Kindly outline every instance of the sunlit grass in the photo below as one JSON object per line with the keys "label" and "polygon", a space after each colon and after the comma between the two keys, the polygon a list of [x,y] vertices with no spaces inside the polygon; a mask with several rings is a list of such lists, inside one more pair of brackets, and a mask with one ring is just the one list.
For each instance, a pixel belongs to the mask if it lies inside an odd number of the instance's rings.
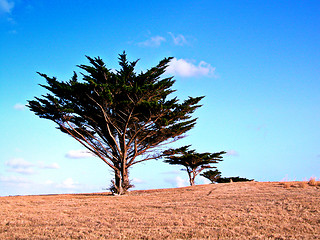
{"label": "sunlit grass", "polygon": [[315,177],[311,177],[308,182],[308,185],[312,186],[316,186],[319,185],[319,182],[317,182]]}
{"label": "sunlit grass", "polygon": [[127,195],[119,197],[112,196],[108,193],[98,194],[85,194],[38,196],[0,197],[0,239],[209,239],[312,239],[320,237],[319,219],[320,207],[320,186],[311,186],[306,182],[291,182],[289,189],[284,188],[284,183],[275,182],[271,183],[247,182],[228,184],[212,184],[174,189],[169,189],[138,191],[132,191]]}

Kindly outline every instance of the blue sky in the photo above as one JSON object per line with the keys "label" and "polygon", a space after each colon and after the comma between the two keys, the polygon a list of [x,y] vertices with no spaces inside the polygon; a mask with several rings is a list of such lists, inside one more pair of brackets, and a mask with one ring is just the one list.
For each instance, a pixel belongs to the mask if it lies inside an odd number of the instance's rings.
{"label": "blue sky", "polygon": [[[176,76],[176,95],[182,100],[190,96],[206,95],[202,107],[194,114],[199,118],[196,127],[183,139],[170,146],[175,147],[190,144],[199,152],[209,152],[228,151],[223,161],[217,165],[223,176],[240,176],[262,181],[301,180],[320,176],[320,44],[320,1],[208,1],[93,1],[74,0],[64,1],[0,0],[0,132],[0,195],[38,194],[80,192],[99,192],[108,187],[113,176],[111,170],[101,160],[88,156],[76,141],[55,129],[55,125],[47,120],[40,119],[24,107],[27,101],[46,92],[39,85],[45,81],[35,73],[39,71],[62,80],[68,80],[79,64],[87,64],[85,55],[102,57],[109,68],[118,68],[117,55],[125,50],[130,60],[140,59],[137,72],[152,67],[165,57],[174,57],[167,74]],[[147,162],[133,167],[129,174],[137,189],[167,188],[187,185],[187,174],[178,167],[165,164],[161,160]],[[198,177],[197,184],[205,183],[204,179]]]}

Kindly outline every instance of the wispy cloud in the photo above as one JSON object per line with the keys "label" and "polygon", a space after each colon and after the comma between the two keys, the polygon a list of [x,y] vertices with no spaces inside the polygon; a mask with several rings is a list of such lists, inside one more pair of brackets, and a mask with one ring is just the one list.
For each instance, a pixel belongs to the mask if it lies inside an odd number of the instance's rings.
{"label": "wispy cloud", "polygon": [[93,157],[94,155],[92,153],[85,150],[71,150],[67,153],[66,153],[65,157],[70,158],[76,159],[80,158],[84,158]]}
{"label": "wispy cloud", "polygon": [[145,181],[139,178],[133,178],[132,182],[135,184],[138,184],[145,183]]}
{"label": "wispy cloud", "polygon": [[48,179],[36,180],[38,181],[32,180],[32,177],[19,175],[10,174],[2,176],[0,172],[0,196],[17,195],[43,194],[64,193],[70,193],[82,191],[89,192],[96,191],[96,187],[94,187],[84,184],[78,182],[71,177],[68,177],[61,180]]}
{"label": "wispy cloud", "polygon": [[208,179],[201,176],[199,176],[197,180],[203,181],[202,182],[202,184],[211,184],[211,181]]}
{"label": "wispy cloud", "polygon": [[40,162],[36,164],[30,162],[25,160],[22,158],[13,158],[8,161],[5,162],[5,164],[8,168],[9,169],[7,171],[11,172],[15,172],[20,174],[24,174],[28,175],[37,173],[36,169],[56,169],[60,168],[58,164],[57,163],[47,164]]}
{"label": "wispy cloud", "polygon": [[37,172],[33,169],[35,168],[28,167],[24,168],[22,167],[20,168],[12,168],[7,171],[12,172],[13,172],[25,175],[31,175],[36,173]]}
{"label": "wispy cloud", "polygon": [[14,158],[10,160],[5,163],[8,166],[14,168],[26,168],[34,166],[34,164],[25,160],[22,158]]}
{"label": "wispy cloud", "polygon": [[27,161],[22,158],[14,158],[10,160],[6,162],[5,161],[5,165],[9,167],[9,170],[7,171],[14,172],[22,174],[34,174],[35,172],[34,168],[32,167],[35,165]]}
{"label": "wispy cloud", "polygon": [[182,46],[188,43],[186,39],[182,34],[174,35],[173,33],[169,32],[169,34],[170,34],[175,45]]}
{"label": "wispy cloud", "polygon": [[203,76],[210,77],[214,77],[215,67],[213,67],[209,64],[203,61],[202,61],[197,65],[196,65],[189,61],[184,59],[181,59],[173,58],[170,63],[166,70],[167,74],[172,74],[177,76],[186,77],[199,77]]}
{"label": "wispy cloud", "polygon": [[172,178],[174,177],[167,178],[164,180],[172,185],[172,186],[177,187],[184,187],[188,185],[188,181],[187,180],[180,177],[181,176],[175,176],[177,177]]}
{"label": "wispy cloud", "polygon": [[31,183],[31,181],[30,180],[19,176],[15,176],[11,175],[12,176],[0,176],[0,182],[9,183],[13,183],[17,184],[24,183]]}
{"label": "wispy cloud", "polygon": [[[153,36],[146,40],[138,43],[138,46],[149,47],[157,47],[161,46],[164,42],[167,42],[167,38],[164,37],[159,35],[155,35],[157,36]],[[188,42],[185,36],[181,34],[179,34],[175,35],[174,33],[170,32],[167,33],[171,36],[171,37],[173,44],[177,46],[183,46],[188,44]]]}
{"label": "wispy cloud", "polygon": [[15,5],[13,1],[4,0],[0,0],[0,13],[11,13],[13,8],[14,8],[14,4]]}
{"label": "wispy cloud", "polygon": [[15,104],[13,107],[15,110],[21,111],[25,109],[26,107],[26,106],[20,103]]}
{"label": "wispy cloud", "polygon": [[154,36],[147,40],[142,42],[138,43],[139,46],[152,47],[159,47],[162,43],[166,41],[166,39],[164,37],[160,36]]}
{"label": "wispy cloud", "polygon": [[228,150],[226,155],[231,156],[239,156],[239,154],[236,150],[230,149],[232,150]]}
{"label": "wispy cloud", "polygon": [[173,175],[171,174],[176,175],[178,174],[182,171],[176,170],[170,170],[172,171],[167,171],[160,173],[162,174],[169,175]]}
{"label": "wispy cloud", "polygon": [[78,186],[77,182],[75,182],[72,178],[68,178],[66,179],[61,183],[57,185],[58,188],[67,189],[73,189],[77,188],[77,184]]}
{"label": "wispy cloud", "polygon": [[45,182],[44,180],[44,185],[53,185],[54,183],[54,181],[50,180],[46,180]]}
{"label": "wispy cloud", "polygon": [[187,186],[187,180],[183,179],[179,176],[178,175],[175,179],[176,183],[176,186],[179,187],[183,187]]}
{"label": "wispy cloud", "polygon": [[39,168],[46,169],[59,169],[60,167],[58,164],[58,163],[45,164],[44,162],[39,162],[38,165]]}

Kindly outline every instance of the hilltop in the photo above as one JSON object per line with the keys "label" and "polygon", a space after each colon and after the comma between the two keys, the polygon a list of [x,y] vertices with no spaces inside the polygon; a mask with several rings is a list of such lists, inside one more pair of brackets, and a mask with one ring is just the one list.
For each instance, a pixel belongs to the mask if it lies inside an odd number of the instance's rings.
{"label": "hilltop", "polygon": [[120,196],[112,196],[108,193],[96,194],[76,194],[4,197],[0,197],[0,239],[122,239],[254,239],[320,239],[320,187],[304,185],[294,182],[286,185],[278,182],[245,182],[239,183],[212,184],[181,188],[137,191],[131,191],[128,195]]}

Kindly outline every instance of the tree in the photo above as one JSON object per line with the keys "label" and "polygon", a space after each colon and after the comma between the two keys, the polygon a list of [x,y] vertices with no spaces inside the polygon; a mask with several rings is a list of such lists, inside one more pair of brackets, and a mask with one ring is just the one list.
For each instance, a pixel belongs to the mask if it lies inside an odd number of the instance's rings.
{"label": "tree", "polygon": [[187,145],[189,146],[184,146],[180,148],[167,150],[164,152],[166,160],[163,161],[172,165],[180,165],[184,166],[188,174],[189,178],[190,185],[193,187],[196,176],[205,169],[216,168],[210,165],[216,163],[223,160],[221,155],[227,153],[223,151],[216,153],[198,153],[193,150],[187,150],[192,145]]}
{"label": "tree", "polygon": [[221,176],[221,172],[216,169],[217,170],[209,170],[201,174],[200,175],[206,178],[211,181],[211,183],[217,182],[218,180]]}
{"label": "tree", "polygon": [[86,72],[82,73],[82,80],[78,81],[78,75],[74,72],[73,77],[68,81],[60,82],[54,77],[50,77],[45,74],[37,73],[46,79],[47,85],[39,85],[50,92],[40,98],[35,96],[35,100],[29,101],[28,108],[41,118],[49,119],[57,124],[57,128],[75,139],[114,170],[115,178],[113,190],[115,194],[124,194],[130,186],[128,168],[140,162],[158,158],[162,156],[161,146],[177,140],[182,137],[184,133],[193,128],[196,122],[196,118],[192,118],[192,113],[199,107],[198,103],[203,97],[190,97],[181,103],[176,97],[169,99],[169,95],[176,91],[171,89],[174,83],[173,77],[165,78],[160,78],[172,58],[165,58],[156,66],[144,72],[137,74],[134,69],[138,61],[128,62],[125,51],[119,57],[120,70],[114,71],[108,69],[100,57],[95,58],[87,57],[91,65],[79,65],[78,67]]}
{"label": "tree", "polygon": [[237,182],[241,182],[254,181],[254,179],[250,179],[244,178],[237,176],[239,177],[219,177],[221,178],[217,179],[217,183],[224,183]]}

